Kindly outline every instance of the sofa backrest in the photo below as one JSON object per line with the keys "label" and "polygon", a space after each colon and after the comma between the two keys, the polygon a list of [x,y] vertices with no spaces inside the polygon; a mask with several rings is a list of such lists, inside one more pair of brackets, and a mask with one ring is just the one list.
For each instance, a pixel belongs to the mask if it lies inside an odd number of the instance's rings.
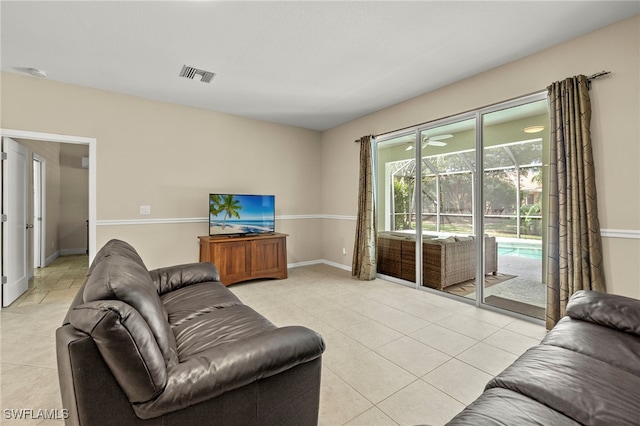
{"label": "sofa backrest", "polygon": [[146,266],[137,252],[131,245],[124,241],[116,239],[112,239],[103,246],[97,253],[88,269],[87,277],[91,275],[96,266],[103,260],[109,257],[113,254],[128,258],[147,270]]}
{"label": "sofa backrest", "polygon": [[168,321],[168,314],[158,294],[147,269],[128,256],[122,256],[116,253],[112,253],[97,264],[88,278],[83,293],[85,303],[103,300],[119,300],[126,303],[135,309],[147,323],[165,360],[167,366],[175,365],[178,361],[175,337]]}
{"label": "sofa backrest", "polygon": [[79,290],[71,304],[63,323],[63,325],[69,323],[69,317],[72,310],[77,306],[84,303],[84,291],[87,282],[93,271],[101,261],[115,253],[119,255],[128,257],[146,269],[147,269],[139,255],[131,245],[123,241],[115,239],[112,239],[103,246],[97,253],[89,267],[83,284]]}
{"label": "sofa backrest", "polygon": [[179,363],[175,336],[168,322],[168,314],[146,267],[135,249],[125,241],[111,240],[97,254],[89,268],[86,280],[80,291],[82,297],[76,297],[65,320],[77,329],[91,335],[105,361],[132,403],[146,401],[152,398],[164,388],[167,378],[167,368]]}
{"label": "sofa backrest", "polygon": [[[471,242],[475,241],[475,237],[471,235],[467,236],[457,235],[441,235],[443,236],[428,234],[423,234],[422,238],[424,245],[446,245],[459,242],[471,241]],[[415,233],[410,233],[389,231],[386,231],[378,233],[378,238],[416,242],[416,237]],[[485,236],[486,239],[489,236]]]}

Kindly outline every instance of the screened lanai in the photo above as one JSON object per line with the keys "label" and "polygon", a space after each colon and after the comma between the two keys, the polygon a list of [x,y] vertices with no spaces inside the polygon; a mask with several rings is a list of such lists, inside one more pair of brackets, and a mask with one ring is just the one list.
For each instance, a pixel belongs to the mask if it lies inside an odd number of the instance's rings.
{"label": "screened lanai", "polygon": [[[485,230],[501,236],[528,239],[541,239],[542,147],[542,138],[536,138],[484,148],[484,204]],[[475,158],[475,150],[466,150],[457,152],[422,157],[422,179],[421,183],[423,230],[428,231],[456,233],[474,233],[473,221]],[[415,193],[416,171],[416,160],[412,158],[388,163],[393,184],[390,188],[393,206],[390,210],[391,230],[402,230],[415,229],[416,213]]]}

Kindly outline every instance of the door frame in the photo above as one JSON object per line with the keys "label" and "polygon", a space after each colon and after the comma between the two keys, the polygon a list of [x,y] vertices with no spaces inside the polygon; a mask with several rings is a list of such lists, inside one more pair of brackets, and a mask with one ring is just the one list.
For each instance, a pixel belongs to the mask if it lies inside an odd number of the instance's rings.
{"label": "door frame", "polygon": [[[545,90],[451,116],[404,128],[376,136],[376,144],[387,141],[408,136],[415,136],[415,141],[421,140],[420,136],[421,132],[472,119],[474,120],[475,136],[474,146],[476,166],[472,174],[472,195],[473,213],[472,217],[476,248],[479,258],[476,264],[476,281],[475,300],[471,300],[427,287],[422,285],[422,220],[416,219],[415,232],[416,239],[415,250],[415,283],[402,279],[380,274],[386,279],[395,283],[416,288],[421,291],[436,293],[441,296],[453,299],[489,310],[502,313],[532,322],[543,323],[543,321],[518,313],[484,303],[484,270],[485,266],[483,197],[484,193],[484,150],[483,119],[486,114],[523,105],[529,103],[545,100],[548,96]],[[422,157],[422,143],[414,143],[415,155],[406,158],[415,159],[415,167],[416,183],[413,192],[415,211],[422,212],[422,202],[421,189],[418,183],[422,174],[423,162],[418,160]],[[390,181],[385,180],[382,195],[385,199],[384,207],[386,211],[382,212],[378,203],[378,221],[380,214],[384,214],[384,224],[390,223],[391,202],[392,198],[389,188],[394,184]],[[376,193],[379,194],[380,177],[378,167],[379,154],[377,146],[374,150],[374,160]],[[546,277],[546,245],[547,237],[543,233],[542,272],[542,277]],[[548,212],[548,202],[543,201],[542,228],[546,229],[546,216]]]}
{"label": "door frame", "polygon": [[96,245],[97,229],[96,225],[97,215],[97,203],[96,166],[97,140],[96,138],[38,132],[22,130],[0,128],[0,137],[7,137],[15,139],[26,139],[47,142],[78,144],[89,145],[89,203],[88,207],[89,229],[89,262],[93,261],[96,251]]}
{"label": "door frame", "polygon": [[[34,268],[45,267],[45,249],[46,221],[46,159],[34,153],[32,161],[33,167],[33,186],[34,190],[33,199],[33,250],[34,260],[33,264]],[[40,182],[36,185],[36,171],[38,172],[37,176]],[[40,211],[36,211],[36,200],[37,198],[37,205]]]}

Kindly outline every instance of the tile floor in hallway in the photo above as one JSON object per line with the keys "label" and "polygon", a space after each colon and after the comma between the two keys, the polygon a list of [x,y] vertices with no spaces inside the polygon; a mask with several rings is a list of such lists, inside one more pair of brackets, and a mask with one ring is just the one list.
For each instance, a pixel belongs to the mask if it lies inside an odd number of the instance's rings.
{"label": "tile floor in hallway", "polygon": [[[323,365],[319,425],[387,425],[444,424],[480,394],[486,382],[512,362],[529,347],[538,343],[545,333],[543,326],[478,308],[464,303],[381,280],[363,282],[352,278],[349,272],[322,264],[289,269],[289,279],[249,282],[228,287],[247,304],[280,326],[295,324],[307,326],[319,332],[325,339],[327,348],[323,358]],[[72,266],[65,268],[62,257],[37,283],[33,283],[28,294],[0,312],[1,337],[0,382],[2,408],[61,409],[56,366],[54,334],[83,278]],[[3,414],[3,422],[19,424],[61,424],[51,420],[6,421]]]}

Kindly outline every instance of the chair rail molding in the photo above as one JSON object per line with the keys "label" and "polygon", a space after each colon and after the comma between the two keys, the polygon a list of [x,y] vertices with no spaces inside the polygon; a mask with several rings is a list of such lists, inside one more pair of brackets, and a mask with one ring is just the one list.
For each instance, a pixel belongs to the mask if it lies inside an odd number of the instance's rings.
{"label": "chair rail molding", "polygon": [[[177,224],[200,223],[208,223],[207,217],[195,217],[193,218],[161,218],[139,219],[117,219],[97,220],[95,225],[102,226],[139,225],[164,224]],[[346,215],[312,214],[307,214],[303,215],[276,215],[275,220],[293,220],[316,219],[339,220],[356,221],[356,216]],[[620,229],[601,229],[601,236],[607,238],[640,239],[640,230]]]}
{"label": "chair rail molding", "polygon": [[[200,223],[207,223],[208,219],[205,217],[196,217],[192,218],[159,218],[137,219],[113,219],[97,220],[95,225],[102,226],[138,225],[163,224],[177,224]],[[356,221],[356,216],[336,215],[312,214],[308,214],[306,215],[278,215],[274,218],[277,220],[291,220],[314,219],[347,220]]]}
{"label": "chair rail molding", "polygon": [[640,230],[615,229],[601,229],[601,236],[608,238],[615,238],[636,239],[640,239]]}

